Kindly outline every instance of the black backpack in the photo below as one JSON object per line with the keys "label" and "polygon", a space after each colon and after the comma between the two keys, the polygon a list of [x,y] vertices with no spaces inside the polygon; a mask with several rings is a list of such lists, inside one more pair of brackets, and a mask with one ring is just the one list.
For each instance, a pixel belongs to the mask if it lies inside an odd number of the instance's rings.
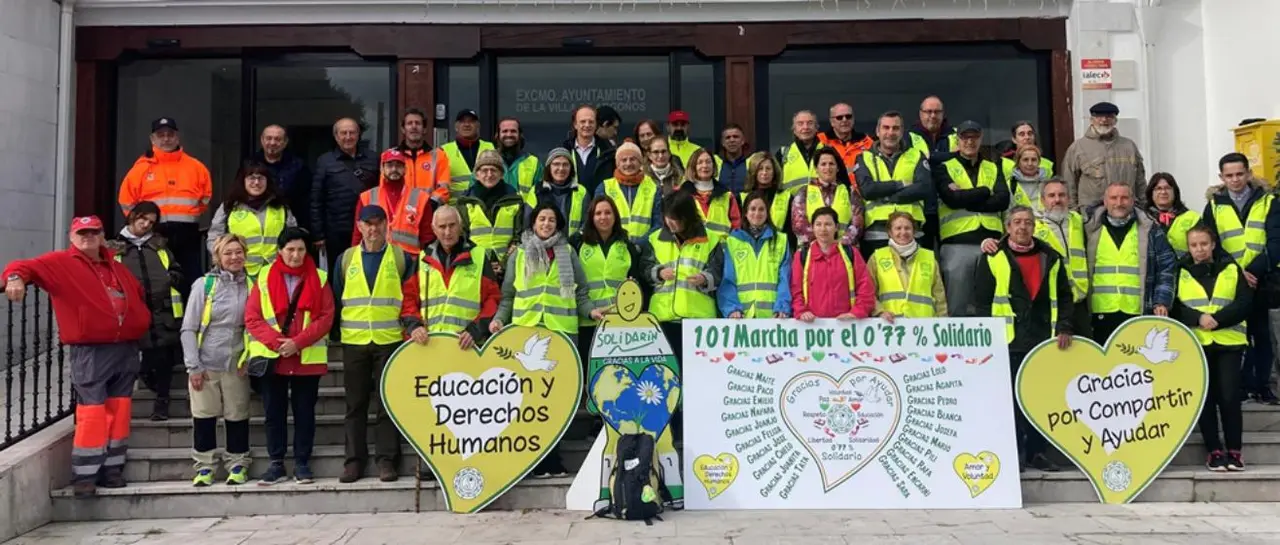
{"label": "black backpack", "polygon": [[623,434],[617,442],[615,464],[610,475],[611,503],[591,516],[606,516],[622,520],[642,520],[652,526],[652,519],[663,520],[658,516],[663,510],[661,467],[657,460],[654,437],[648,434]]}

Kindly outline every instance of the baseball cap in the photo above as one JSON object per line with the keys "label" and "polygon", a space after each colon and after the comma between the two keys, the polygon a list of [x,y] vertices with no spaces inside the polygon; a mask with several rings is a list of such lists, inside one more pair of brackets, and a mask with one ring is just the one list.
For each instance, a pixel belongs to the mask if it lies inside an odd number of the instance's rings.
{"label": "baseball cap", "polygon": [[362,206],[359,217],[359,221],[366,222],[385,220],[388,217],[385,211],[380,205],[370,205]]}
{"label": "baseball cap", "polygon": [[477,112],[473,109],[463,109],[457,113],[455,117],[455,121],[460,121],[467,117],[470,117],[477,120],[479,119]]}
{"label": "baseball cap", "polygon": [[969,120],[961,123],[957,128],[957,134],[962,134],[970,132],[976,132],[980,133],[984,131],[982,127],[979,123]]}
{"label": "baseball cap", "polygon": [[154,133],[163,128],[168,128],[177,132],[179,129],[175,119],[168,117],[161,117],[152,121],[151,126],[151,132]]}
{"label": "baseball cap", "polygon": [[407,162],[405,155],[398,149],[394,148],[390,148],[382,152],[380,162],[385,163],[393,161],[398,161],[403,163]]}
{"label": "baseball cap", "polygon": [[668,117],[668,123],[684,122],[687,123],[691,120],[688,115],[685,111],[681,110],[676,110],[671,112]]}
{"label": "baseball cap", "polygon": [[87,216],[74,218],[69,229],[73,233],[75,233],[86,230],[104,230],[103,224],[99,218],[95,215]]}

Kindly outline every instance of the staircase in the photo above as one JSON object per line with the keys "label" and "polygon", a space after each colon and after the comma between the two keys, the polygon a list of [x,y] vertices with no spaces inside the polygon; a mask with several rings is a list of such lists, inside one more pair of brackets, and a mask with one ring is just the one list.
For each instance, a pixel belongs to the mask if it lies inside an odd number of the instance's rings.
{"label": "staircase", "polygon": [[[318,479],[312,485],[296,485],[291,482],[260,488],[253,482],[235,487],[222,484],[226,475],[219,474],[213,487],[194,488],[190,481],[194,474],[190,452],[192,434],[185,373],[175,373],[169,421],[153,422],[148,419],[155,395],[142,389],[135,394],[133,427],[125,473],[130,486],[117,490],[99,489],[97,498],[74,500],[69,487],[52,493],[55,521],[69,521],[280,514],[384,512],[445,509],[434,481],[416,482],[413,476],[418,461],[410,445],[402,444],[401,479],[391,483],[378,482],[373,464],[366,468],[367,478],[349,485],[336,482],[344,464],[343,395],[343,370],[339,348],[330,348],[329,374],[322,380],[317,407],[316,447],[310,464]],[[1244,405],[1245,457],[1249,471],[1241,473],[1211,473],[1204,468],[1205,451],[1197,430],[1164,473],[1144,492],[1139,501],[1189,502],[1220,501],[1280,501],[1280,408],[1252,404]],[[1022,475],[1024,503],[1097,502],[1095,493],[1085,477],[1058,455],[1066,470],[1059,473],[1026,472]],[[488,507],[493,510],[564,508],[564,497],[573,478],[526,479]],[[559,445],[565,466],[573,470],[581,466],[595,437],[595,418],[581,409]],[[256,477],[267,468],[261,400],[251,400],[252,476]],[[292,476],[292,459],[285,460]],[[225,446],[220,425],[219,444]]]}

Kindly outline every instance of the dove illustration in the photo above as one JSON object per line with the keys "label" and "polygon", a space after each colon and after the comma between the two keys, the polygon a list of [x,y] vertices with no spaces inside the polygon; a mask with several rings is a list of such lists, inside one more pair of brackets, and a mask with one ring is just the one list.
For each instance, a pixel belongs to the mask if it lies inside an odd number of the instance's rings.
{"label": "dove illustration", "polygon": [[1152,328],[1147,334],[1145,340],[1145,346],[1140,347],[1136,350],[1152,364],[1157,364],[1171,362],[1177,359],[1179,352],[1176,350],[1168,350],[1170,332],[1168,328]]}
{"label": "dove illustration", "polygon": [[529,371],[552,371],[558,363],[556,361],[547,359],[550,341],[550,336],[541,339],[537,334],[533,334],[526,342],[524,348],[524,352],[515,354],[515,358]]}

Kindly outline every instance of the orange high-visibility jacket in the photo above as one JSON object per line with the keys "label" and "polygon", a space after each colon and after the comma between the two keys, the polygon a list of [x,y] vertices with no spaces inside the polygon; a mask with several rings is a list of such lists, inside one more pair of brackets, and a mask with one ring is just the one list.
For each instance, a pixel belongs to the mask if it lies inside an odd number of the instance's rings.
{"label": "orange high-visibility jacket", "polygon": [[407,184],[401,193],[398,203],[389,203],[390,194],[382,188],[385,181],[380,181],[379,186],[366,191],[360,195],[359,208],[373,204],[380,206],[388,213],[388,241],[412,255],[417,255],[425,244],[434,239],[430,224],[433,209],[428,191],[422,188],[410,188]]}
{"label": "orange high-visibility jacket", "polygon": [[423,189],[440,204],[448,203],[450,196],[450,165],[446,154],[438,148],[413,150],[402,144],[398,148],[411,161],[406,163],[406,170],[405,177],[406,189],[419,188]]}
{"label": "orange high-visibility jacket", "polygon": [[179,149],[172,152],[165,152],[153,147],[151,151],[139,157],[124,179],[119,192],[118,201],[125,215],[139,202],[152,201],[160,207],[162,222],[197,222],[207,209],[212,196],[212,186],[209,171],[203,163]]}

